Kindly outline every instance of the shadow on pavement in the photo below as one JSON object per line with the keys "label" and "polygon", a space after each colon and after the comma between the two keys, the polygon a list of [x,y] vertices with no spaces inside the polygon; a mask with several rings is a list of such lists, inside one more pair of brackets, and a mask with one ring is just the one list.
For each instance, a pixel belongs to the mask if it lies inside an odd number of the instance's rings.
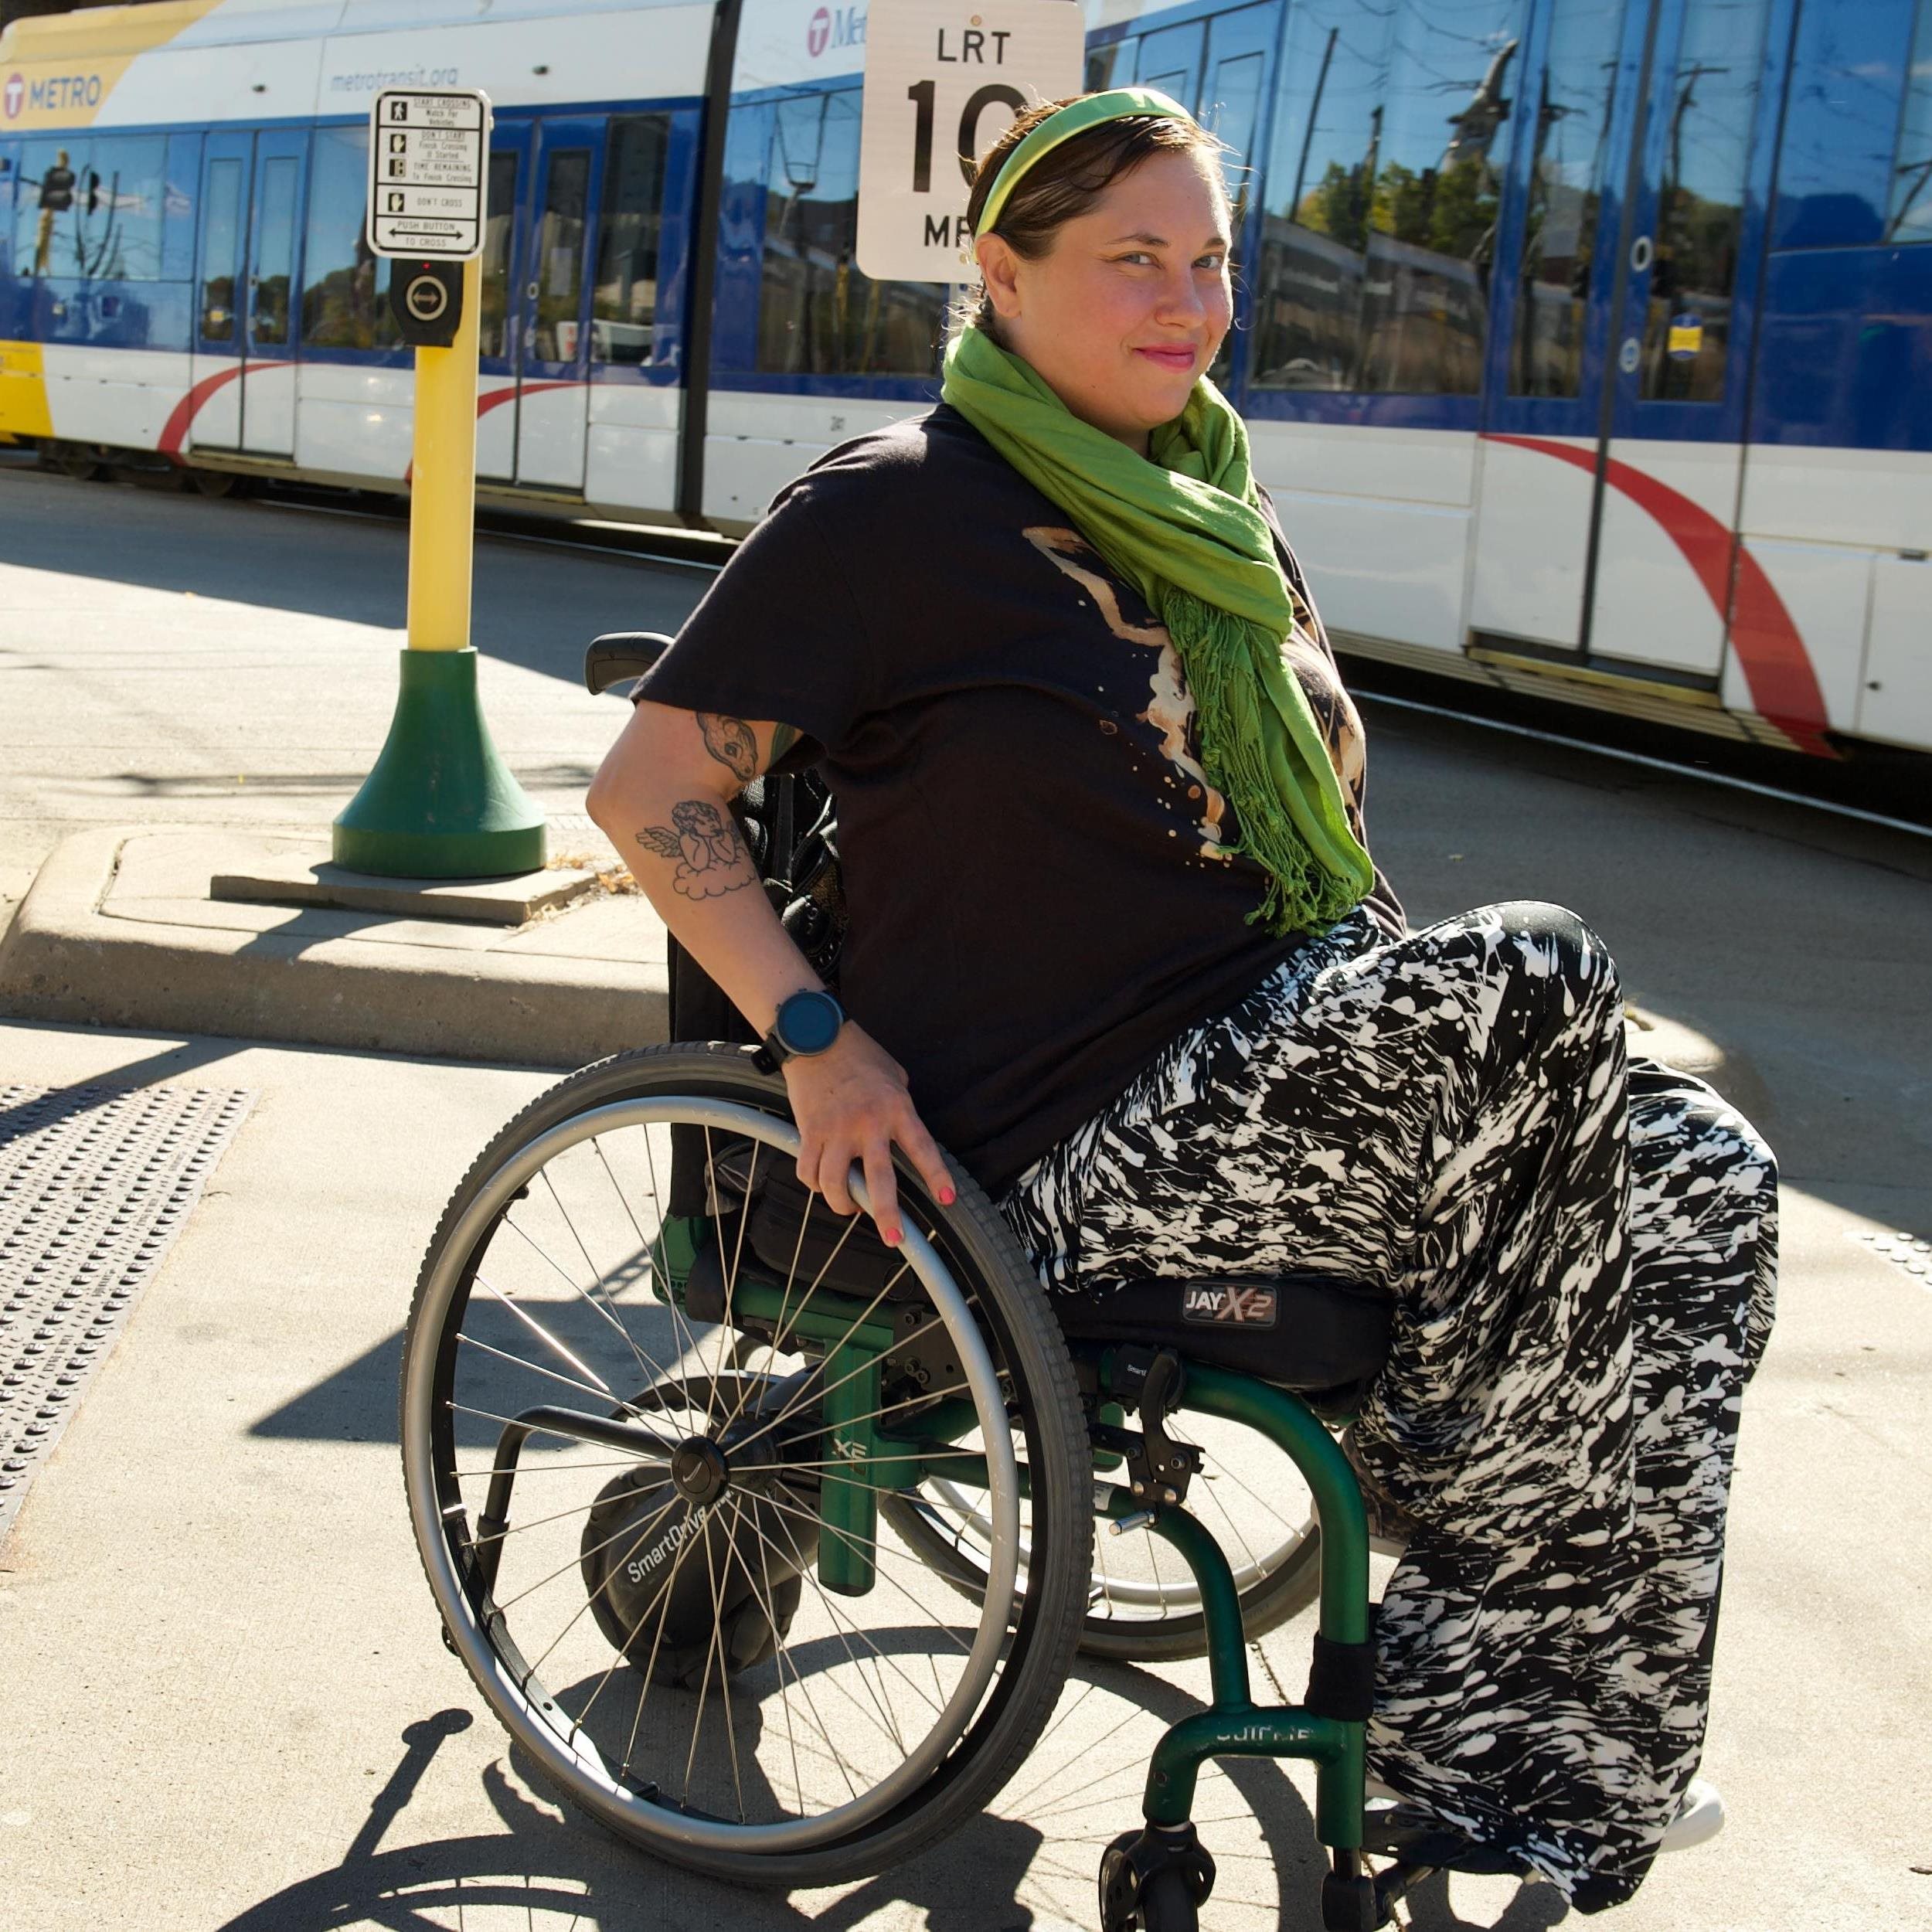
{"label": "shadow on pavement", "polygon": [[[409,1807],[442,1741],[471,1728],[471,1713],[449,1708],[405,1729],[403,1754],[338,1865],[297,1882],[226,1921],[219,1932],[326,1932],[337,1927],[440,1928],[451,1913],[512,1909],[536,1932],[549,1922],[607,1932],[663,1932],[727,1922],[745,1932],[842,1932],[897,1904],[912,1906],[929,1932],[1022,1932],[1038,1923],[1084,1924],[1094,1918],[1095,1872],[1105,1840],[1135,1824],[1138,1766],[1103,1766],[1133,1774],[1118,1783],[1118,1815],[1053,1835],[1053,1817],[1070,1808],[1053,1784],[1076,1786],[1074,1810],[1094,1773],[1088,1747],[1055,1734],[1067,1715],[1063,1713],[997,1802],[1025,1818],[981,1815],[914,1858],[823,1904],[815,1893],[809,1913],[782,1895],[730,1887],[662,1865],[570,1813],[562,1818],[525,1794],[498,1761],[482,1770],[483,1793],[505,1831],[381,1849],[393,1828],[406,1829]],[[1230,1872],[1219,1888],[1233,1911],[1275,1910],[1281,1932],[1320,1932],[1319,1880],[1325,1861],[1299,1794],[1275,1764],[1238,1759],[1228,1764],[1226,1782],[1203,1787],[1203,1797],[1237,1795],[1261,1828],[1275,1896],[1264,1903]],[[1072,1682],[1129,1698],[1160,1721],[1174,1722],[1199,1706],[1166,1681],[1130,1666],[1083,1666]],[[1547,1886],[1526,1886],[1492,1924],[1500,1932],[1539,1932],[1565,1915],[1562,1899]],[[1434,1885],[1415,1901],[1418,1932],[1459,1932],[1464,1924]],[[520,1751],[512,1753],[520,1779],[543,1788]],[[1060,1767],[1029,1784],[1042,1760],[1058,1757]]]}
{"label": "shadow on pavement", "polygon": [[[471,1713],[452,1707],[406,1727],[402,1756],[338,1865],[299,1881],[227,1920],[219,1932],[317,1932],[371,1925],[426,1932],[451,1922],[446,1915],[509,1910],[537,1932],[549,1921],[604,1932],[664,1932],[725,1921],[747,1932],[844,1932],[896,1904],[913,1907],[929,1932],[1025,1932],[1039,1917],[1022,1890],[1052,1893],[1049,1923],[1085,1923],[1094,1919],[1093,1888],[1102,1836],[1055,1838],[1035,1823],[984,1815],[896,1869],[805,1912],[784,1895],[727,1886],[655,1862],[587,1823],[531,1801],[496,1761],[483,1769],[483,1792],[505,1831],[381,1849],[383,1838],[401,1823],[440,1743],[471,1728]],[[1228,1781],[1260,1825],[1275,1883],[1273,1901],[1224,1896],[1223,1911],[1275,1910],[1279,1932],[1320,1932],[1319,1877],[1325,1860],[1297,1791],[1274,1765],[1240,1759],[1230,1764]],[[1417,1932],[1540,1932],[1569,1916],[1561,1895],[1544,1884],[1520,1887],[1498,1917],[1466,1921],[1451,1906],[1444,1882],[1435,1879],[1413,1894],[1408,1910]],[[1131,1691],[1155,1716],[1171,1722],[1197,1707],[1173,1686],[1138,1670],[1104,1668],[1088,1674]],[[1005,1801],[1025,1791],[1030,1764],[1017,1773]],[[1133,1826],[1131,1800],[1124,1802],[1117,1828]],[[515,1753],[519,1777],[534,1783],[529,1765]]]}
{"label": "shadow on pavement", "polygon": [[146,1056],[115,1068],[111,1075],[66,1089],[61,1097],[44,1108],[37,1103],[25,1103],[17,1107],[0,1106],[0,1144],[10,1138],[9,1123],[34,1106],[40,1128],[47,1128],[104,1106],[122,1092],[167,1085],[182,1077],[248,1049],[249,1042],[198,1037],[177,1046],[158,1049]]}
{"label": "shadow on pavement", "polygon": [[[29,469],[0,466],[6,513],[0,517],[0,563],[310,614],[400,631],[406,619],[406,524],[243,499],[212,500],[107,483],[80,483]],[[472,640],[482,653],[573,684],[580,682],[583,645],[600,632],[621,628],[675,631],[712,580],[709,572],[483,536],[476,546]]]}

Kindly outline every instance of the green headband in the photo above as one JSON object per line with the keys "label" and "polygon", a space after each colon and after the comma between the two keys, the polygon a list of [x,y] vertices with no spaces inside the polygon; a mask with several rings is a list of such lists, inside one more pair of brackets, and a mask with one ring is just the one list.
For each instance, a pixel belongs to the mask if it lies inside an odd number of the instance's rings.
{"label": "green headband", "polygon": [[1151,116],[1192,121],[1187,111],[1168,95],[1153,89],[1125,87],[1086,95],[1069,103],[1037,124],[1007,157],[992,186],[975,231],[979,235],[993,231],[1013,189],[1039,160],[1066,141],[1109,121],[1139,116]]}

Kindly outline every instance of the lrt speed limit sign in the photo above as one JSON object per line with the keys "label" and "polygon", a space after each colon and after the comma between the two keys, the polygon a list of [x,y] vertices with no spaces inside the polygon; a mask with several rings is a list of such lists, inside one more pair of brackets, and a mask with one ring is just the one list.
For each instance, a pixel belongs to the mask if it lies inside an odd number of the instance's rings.
{"label": "lrt speed limit sign", "polygon": [[1024,107],[1080,92],[1084,66],[1084,8],[1063,0],[872,0],[867,28],[858,202],[857,262],[862,273],[875,280],[958,283],[971,274],[973,238],[965,218],[972,164]]}
{"label": "lrt speed limit sign", "polygon": [[492,118],[489,97],[478,90],[393,90],[379,93],[371,110],[366,239],[376,255],[461,261],[480,253],[486,208],[487,158]]}

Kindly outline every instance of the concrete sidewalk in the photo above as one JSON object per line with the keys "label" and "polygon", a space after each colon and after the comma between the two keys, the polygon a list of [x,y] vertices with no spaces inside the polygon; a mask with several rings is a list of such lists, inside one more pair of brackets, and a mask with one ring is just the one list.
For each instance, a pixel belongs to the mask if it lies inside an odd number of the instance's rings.
{"label": "concrete sidewalk", "polygon": [[[560,1813],[526,1778],[439,1634],[405,1520],[393,1425],[397,1343],[418,1257],[447,1189],[493,1130],[543,1083],[529,1072],[0,1025],[0,1059],[21,1081],[167,1083],[253,1091],[249,1119],[0,1551],[0,1922],[41,1932],[90,1932],[110,1921],[150,1932],[291,1932],[400,1925],[527,1932],[795,1932],[804,1927],[978,1932],[1090,1926],[1099,1845],[1134,1821],[1146,1754],[1159,1730],[1206,1690],[1199,1667],[1083,1670],[1070,1684],[1046,1740],[985,1821],[876,1882],[783,1900],[742,1893],[674,1875]],[[1816,1932],[1828,1926],[1932,1926],[1932,1798],[1917,1742],[1930,1691],[1923,1631],[1929,1538],[1923,1513],[1932,1294],[1849,1237],[1872,1225],[1798,1190],[1791,1196],[1781,1329],[1747,1406],[1709,1758],[1734,1815],[1716,1844],[1662,1862],[1637,1901],[1605,1922],[1624,1932]],[[1206,1923],[1315,1931],[1312,1850],[1304,1780],[1251,1763],[1205,1781],[1198,1815],[1222,1874]],[[1548,1888],[1461,1879],[1418,1902],[1417,1927],[1546,1927],[1564,1915]],[[1291,1687],[1306,1671],[1307,1617],[1265,1640],[1267,1665]]]}
{"label": "concrete sidewalk", "polygon": [[[0,461],[0,1012],[54,1021],[167,1028],[566,1066],[665,1034],[665,932],[645,898],[593,889],[510,930],[362,910],[213,902],[210,879],[299,855],[326,859],[329,825],[376,760],[396,696],[407,554],[403,527],[267,502],[208,501],[124,485],[86,485]],[[675,628],[710,580],[710,571],[487,538],[478,546],[475,634],[485,712],[501,750],[551,821],[551,863],[611,876],[622,862],[582,812],[583,792],[625,712],[582,689],[582,646],[601,630]]]}
{"label": "concrete sidewalk", "polygon": [[[256,1104],[0,1549],[0,1927],[79,1932],[110,1919],[155,1932],[404,1925],[685,1932],[714,1927],[975,1932],[1089,1925],[1099,1846],[1132,1821],[1148,1747],[1206,1687],[1198,1671],[1097,1672],[1074,1681],[1039,1753],[983,1822],[883,1879],[836,1892],[766,1900],[675,1877],[560,1815],[530,1787],[441,1643],[406,1526],[393,1435],[396,1348],[420,1252],[451,1185],[494,1129],[548,1078],[529,1070],[19,1023],[0,1025],[5,1078],[24,1085],[165,1082],[252,1090]],[[1554,898],[1582,911],[1620,959],[1642,1045],[1705,1071],[1777,1147],[1786,1184],[1783,1315],[1746,1410],[1709,1756],[1735,1820],[1716,1845],[1667,1862],[1611,1925],[1634,1932],[1806,1932],[1853,1923],[1932,1928],[1932,1784],[1918,1745],[1932,1696],[1927,1655],[1932,1291],[1865,1237],[1932,1234],[1932,1043],[1923,1024],[1932,930],[1932,846],[1371,706],[1370,833],[1416,923],[1492,900]],[[283,1014],[316,1004],[303,968],[336,947],[409,957],[413,937],[315,911],[199,910],[174,835],[317,838],[375,753],[393,698],[403,551],[394,532],[335,519],[0,474],[0,600],[23,615],[0,640],[0,886],[19,896],[65,835],[106,828],[128,876],[87,885],[95,910],[140,927],[193,925],[281,959]],[[509,762],[549,809],[569,815],[622,714],[573,685],[581,641],[598,629],[672,627],[702,578],[487,543],[479,556],[485,706]],[[1314,1928],[1307,1789],[1273,1767],[1243,1764],[1205,1784],[1199,1817],[1222,1872],[1209,1925]],[[1549,1889],[1462,1880],[1418,1902],[1417,1926],[1539,1927],[1563,1916]],[[515,960],[532,1005],[561,1005],[542,942],[484,933],[423,949]],[[1302,1681],[1305,1621],[1263,1647],[1283,1683]],[[220,1031],[271,1022],[231,1008]]]}

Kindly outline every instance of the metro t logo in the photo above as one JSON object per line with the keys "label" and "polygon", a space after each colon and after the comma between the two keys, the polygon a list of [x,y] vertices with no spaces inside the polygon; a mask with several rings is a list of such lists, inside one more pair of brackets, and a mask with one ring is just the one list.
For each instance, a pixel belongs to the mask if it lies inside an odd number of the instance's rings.
{"label": "metro t logo", "polygon": [[22,75],[18,71],[9,73],[4,88],[4,104],[5,116],[9,121],[16,118],[20,112],[26,91],[25,82]]}
{"label": "metro t logo", "polygon": [[808,55],[816,60],[829,48],[842,49],[864,44],[866,38],[866,14],[859,5],[831,7],[821,6],[815,12],[808,25],[807,43]]}

